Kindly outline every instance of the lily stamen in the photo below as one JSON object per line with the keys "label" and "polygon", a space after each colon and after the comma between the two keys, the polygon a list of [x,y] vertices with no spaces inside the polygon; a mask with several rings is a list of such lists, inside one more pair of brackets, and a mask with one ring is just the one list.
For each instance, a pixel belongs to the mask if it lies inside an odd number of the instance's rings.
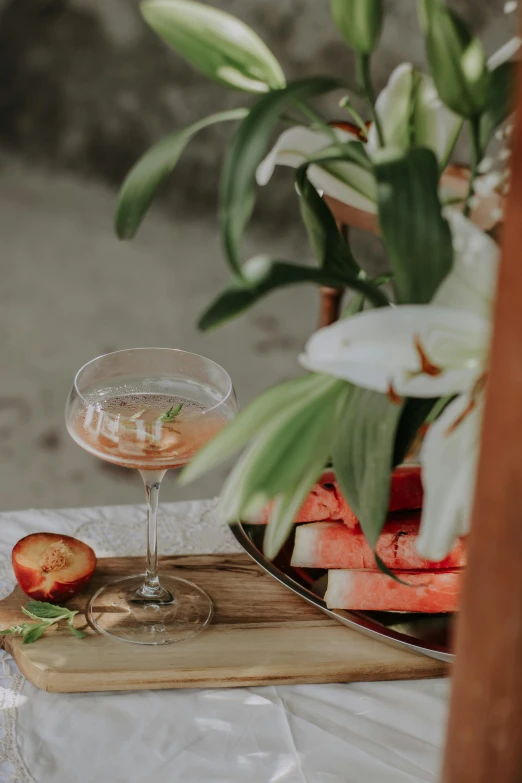
{"label": "lily stamen", "polygon": [[442,374],[442,369],[430,361],[421,343],[420,336],[416,335],[414,341],[415,348],[419,356],[421,367],[420,374],[426,374],[433,377],[438,376]]}
{"label": "lily stamen", "polygon": [[454,432],[465,419],[477,406],[478,398],[484,389],[487,379],[488,373],[483,373],[476,381],[471,392],[470,402],[462,412],[446,430],[444,435],[448,436]]}
{"label": "lily stamen", "polygon": [[394,404],[399,405],[403,403],[403,398],[400,396],[398,394],[394,388],[392,381],[390,381],[387,393],[388,399]]}
{"label": "lily stamen", "polygon": [[471,399],[467,406],[457,418],[449,426],[446,430],[444,434],[447,436],[451,435],[460,425],[471,412],[475,409],[476,405],[476,399]]}

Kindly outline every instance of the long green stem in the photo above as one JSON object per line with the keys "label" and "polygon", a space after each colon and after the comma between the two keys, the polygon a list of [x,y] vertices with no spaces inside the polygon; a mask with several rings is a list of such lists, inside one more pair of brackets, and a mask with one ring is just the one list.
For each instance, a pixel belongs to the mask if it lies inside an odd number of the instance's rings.
{"label": "long green stem", "polygon": [[366,54],[357,54],[357,64],[358,78],[360,86],[366,97],[370,105],[373,121],[375,125],[380,146],[384,148],[385,144],[382,126],[378,115],[375,108],[375,92],[371,78],[370,67],[370,55]]}
{"label": "long green stem", "polygon": [[461,120],[457,125],[453,136],[448,145],[444,156],[439,164],[439,170],[442,175],[449,163],[457,141],[463,126],[465,120]]}
{"label": "long green stem", "polygon": [[480,161],[482,157],[482,153],[480,139],[480,125],[478,117],[474,117],[470,121],[472,155],[472,159],[469,186],[464,208],[464,216],[469,217],[471,210],[471,202],[475,192],[475,182]]}
{"label": "long green stem", "polygon": [[368,135],[368,130],[364,121],[353,105],[349,97],[345,96],[339,103],[340,107],[345,109],[352,117],[355,121],[361,132],[361,133],[366,140]]}
{"label": "long green stem", "polygon": [[316,124],[329,135],[335,144],[339,144],[339,139],[337,136],[333,127],[329,125],[327,121],[317,112],[307,104],[303,102],[299,102],[298,107],[305,116]]}
{"label": "long green stem", "polygon": [[291,126],[298,126],[302,124],[302,120],[299,118],[292,115],[288,113],[283,113],[279,116],[280,121]]}

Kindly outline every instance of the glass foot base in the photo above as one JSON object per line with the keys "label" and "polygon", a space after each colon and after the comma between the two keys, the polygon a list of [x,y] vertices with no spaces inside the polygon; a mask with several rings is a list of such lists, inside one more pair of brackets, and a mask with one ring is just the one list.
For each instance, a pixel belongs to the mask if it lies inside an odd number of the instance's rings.
{"label": "glass foot base", "polygon": [[208,595],[196,585],[186,580],[160,574],[160,583],[164,591],[161,600],[145,599],[138,593],[143,584],[144,575],[128,577],[109,583],[97,591],[90,599],[87,610],[87,618],[92,627],[101,633],[124,642],[148,645],[170,644],[190,639],[202,631],[210,622],[212,615],[212,602]]}

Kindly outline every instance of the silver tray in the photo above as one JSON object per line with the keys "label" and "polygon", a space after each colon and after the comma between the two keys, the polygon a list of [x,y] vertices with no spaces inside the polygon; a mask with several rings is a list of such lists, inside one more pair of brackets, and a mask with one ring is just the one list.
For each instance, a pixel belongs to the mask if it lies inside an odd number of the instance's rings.
{"label": "silver tray", "polygon": [[262,548],[265,526],[242,523],[236,523],[231,526],[233,534],[244,549],[265,571],[284,585],[332,618],[353,629],[393,646],[398,647],[446,662],[451,662],[454,657],[451,651],[451,634],[453,614],[434,614],[375,612],[352,612],[328,609],[323,599],[326,588],[327,572],[314,569],[304,569],[292,567],[290,563],[291,553],[293,549],[293,535],[274,562],[269,561],[263,553]]}

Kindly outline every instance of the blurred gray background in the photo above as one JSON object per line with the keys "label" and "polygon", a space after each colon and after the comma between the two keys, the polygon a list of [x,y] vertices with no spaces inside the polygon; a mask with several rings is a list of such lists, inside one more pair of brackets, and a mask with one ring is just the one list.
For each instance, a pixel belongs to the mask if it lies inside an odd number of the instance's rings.
{"label": "blurred gray background", "polygon": [[[229,92],[198,75],[162,43],[140,19],[137,0],[0,0],[0,233],[2,269],[0,291],[0,508],[55,507],[141,502],[143,493],[137,474],[99,462],[70,441],[62,421],[65,400],[76,369],[96,355],[121,348],[153,345],[184,348],[213,357],[231,372],[242,404],[267,387],[297,374],[296,356],[317,321],[318,295],[314,289],[294,289],[271,297],[243,318],[207,336],[195,330],[197,315],[228,279],[216,230],[215,211],[219,169],[230,126],[209,130],[195,138],[134,242],[121,244],[113,235],[112,217],[118,185],[136,157],[161,136],[208,113],[250,101],[247,95]],[[353,59],[331,23],[328,0],[213,0],[213,4],[238,15],[259,33],[278,57],[289,79],[310,74],[338,73],[353,82]],[[266,250],[288,260],[307,261],[310,257],[293,196],[292,177],[282,168],[262,194],[245,246],[245,257]],[[389,13],[374,69],[376,85],[382,87],[393,67],[404,60],[423,65],[423,43],[418,30],[414,0],[388,0]],[[458,0],[452,4],[481,35],[490,53],[512,36],[516,19],[504,14],[504,0]],[[164,500],[217,494],[226,467],[178,494],[173,481],[165,481]],[[370,265],[377,263],[379,247],[362,239],[357,250]],[[331,118],[343,118],[335,103],[329,107]]]}

